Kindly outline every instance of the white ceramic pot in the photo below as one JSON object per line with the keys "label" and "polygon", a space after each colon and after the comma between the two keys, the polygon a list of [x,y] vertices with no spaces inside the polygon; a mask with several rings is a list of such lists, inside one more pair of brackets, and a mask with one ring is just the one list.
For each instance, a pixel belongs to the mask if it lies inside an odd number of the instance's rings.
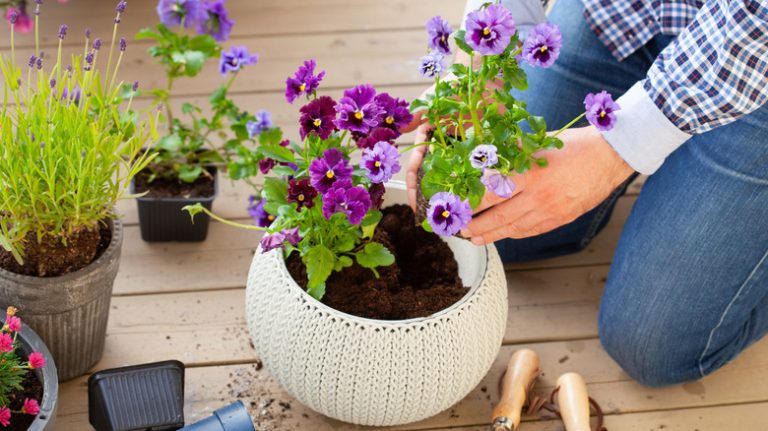
{"label": "white ceramic pot", "polygon": [[[327,416],[350,423],[379,426],[404,424],[432,416],[456,404],[476,386],[489,370],[500,349],[507,318],[507,286],[501,261],[494,246],[479,247],[459,238],[445,238],[458,262],[460,275],[465,285],[471,287],[463,299],[449,308],[425,318],[395,321],[384,321],[355,317],[328,307],[306,294],[290,276],[279,249],[263,254],[257,249],[248,277],[246,297],[246,317],[254,345],[263,363],[285,390],[302,403]],[[408,202],[403,183],[389,183],[384,206]]]}

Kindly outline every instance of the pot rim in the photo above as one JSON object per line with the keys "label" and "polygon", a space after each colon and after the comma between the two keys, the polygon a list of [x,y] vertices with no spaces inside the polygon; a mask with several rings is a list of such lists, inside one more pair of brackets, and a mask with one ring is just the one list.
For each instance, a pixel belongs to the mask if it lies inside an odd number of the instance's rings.
{"label": "pot rim", "polygon": [[98,258],[86,266],[76,271],[58,276],[52,277],[38,277],[19,274],[0,268],[0,278],[8,279],[22,283],[27,285],[32,284],[47,285],[51,286],[57,284],[73,281],[87,276],[107,264],[110,259],[118,252],[122,242],[123,230],[123,225],[119,218],[114,217],[107,220],[112,228],[112,236],[109,245]]}
{"label": "pot rim", "polygon": [[[488,271],[490,254],[488,248],[492,246],[487,245],[482,247],[475,247],[475,250],[482,255],[482,266],[479,273],[484,274],[476,280],[461,299],[449,307],[427,316],[423,317],[399,320],[386,320],[374,319],[356,316],[333,308],[319,301],[310,295],[303,289],[298,284],[289,273],[285,264],[285,259],[282,255],[282,249],[275,249],[268,252],[267,256],[276,257],[279,262],[279,269],[285,273],[290,281],[291,288],[300,293],[305,301],[310,302],[319,309],[330,314],[337,315],[356,322],[370,325],[371,324],[382,326],[398,326],[414,324],[426,322],[440,318],[455,311],[475,296],[486,277]],[[388,188],[392,188],[402,190],[406,190],[405,183],[401,181],[392,180],[384,185]],[[257,248],[256,253],[262,253],[260,244]],[[456,239],[460,241],[468,241],[463,239]],[[281,256],[274,256],[279,253]]]}
{"label": "pot rim", "polygon": [[[19,333],[22,343],[32,351],[40,352],[46,358],[46,363],[43,368],[35,371],[36,375],[43,385],[43,390],[42,399],[40,403],[40,411],[28,429],[33,430],[43,429],[45,425],[55,420],[55,414],[57,409],[58,393],[59,386],[57,370],[55,364],[54,359],[47,346],[35,331],[28,325],[24,324]],[[5,310],[0,310],[0,323],[4,324],[7,317]]]}
{"label": "pot rim", "polygon": [[[205,165],[206,168],[212,171],[214,179],[214,192],[211,196],[205,197],[195,197],[191,198],[175,197],[153,197],[141,196],[134,198],[138,202],[164,202],[183,203],[198,202],[202,203],[207,202],[211,202],[219,195],[219,177],[218,168],[214,165]],[[129,187],[129,191],[131,194],[135,194],[135,181],[132,177]]]}

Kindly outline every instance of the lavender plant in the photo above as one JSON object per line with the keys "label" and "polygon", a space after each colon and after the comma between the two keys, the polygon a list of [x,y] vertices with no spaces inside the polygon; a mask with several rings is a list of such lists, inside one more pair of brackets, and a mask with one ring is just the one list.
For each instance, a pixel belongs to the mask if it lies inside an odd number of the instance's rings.
{"label": "lavender plant", "polygon": [[[538,156],[539,150],[561,148],[564,144],[557,136],[585,116],[600,130],[609,130],[615,121],[614,111],[620,109],[608,93],[590,94],[585,100],[586,112],[556,132],[549,133],[544,119],[528,112],[524,101],[515,97],[512,93],[527,90],[527,76],[519,64],[522,60],[534,67],[550,67],[558,58],[563,38],[558,27],[550,23],[539,24],[530,31],[525,40],[521,41],[510,12],[499,4],[487,4],[467,16],[466,30],[454,32],[445,20],[437,15],[427,23],[429,53],[421,59],[420,71],[426,77],[435,79],[434,89],[425,98],[415,100],[411,105],[412,113],[421,112],[433,128],[433,135],[425,144],[429,148],[422,165],[420,190],[427,205],[422,224],[425,229],[447,236],[454,235],[468,224],[486,192],[494,193],[503,198],[511,197],[515,189],[514,174],[527,172],[534,165],[545,167],[548,160]],[[457,61],[447,69],[444,57],[452,52],[451,41],[470,58],[467,65]],[[443,70],[451,71],[447,77],[442,76]]]}
{"label": "lavender plant", "polygon": [[[241,110],[228,96],[228,91],[241,70],[246,66],[256,64],[259,56],[250,53],[246,47],[233,46],[228,52],[223,50],[222,43],[227,41],[234,25],[222,0],[159,0],[157,11],[161,22],[153,29],[143,29],[136,35],[137,39],[153,40],[155,44],[148,53],[164,67],[167,80],[167,87],[150,90],[157,105],[165,106],[167,131],[157,144],[158,157],[149,167],[149,183],[159,178],[191,183],[202,177],[212,177],[206,166],[220,163],[224,160],[219,152],[234,151],[272,127],[270,115],[263,111],[254,115]],[[199,106],[185,102],[181,108],[182,118],[176,117],[170,100],[176,80],[183,77],[193,78],[199,75],[207,61],[219,58],[219,72],[224,77],[229,77],[209,98],[211,113],[207,116]],[[226,148],[220,148],[212,138],[223,140]],[[240,172],[234,171],[236,177]]]}
{"label": "lavender plant", "polygon": [[[71,237],[79,232],[96,229],[98,223],[114,217],[114,204],[122,197],[132,177],[147,165],[152,156],[140,153],[140,149],[154,133],[154,120],[140,121],[130,107],[138,84],[124,85],[116,79],[126,45],[122,38],[116,51],[114,39],[110,44],[106,69],[99,69],[102,40],[86,37],[84,55],[73,56],[70,62],[63,58],[62,45],[68,31],[66,24],[60,27],[58,33],[58,49],[54,57],[46,56],[39,48],[39,27],[35,25],[36,54],[20,63],[16,59],[14,41],[16,16],[11,18],[11,56],[0,55],[0,68],[3,74],[3,95],[0,125],[0,246],[11,252],[21,266],[29,240],[53,239],[65,245]],[[118,4],[114,30],[115,35],[126,3],[122,1]],[[36,0],[38,11],[42,0]]]}

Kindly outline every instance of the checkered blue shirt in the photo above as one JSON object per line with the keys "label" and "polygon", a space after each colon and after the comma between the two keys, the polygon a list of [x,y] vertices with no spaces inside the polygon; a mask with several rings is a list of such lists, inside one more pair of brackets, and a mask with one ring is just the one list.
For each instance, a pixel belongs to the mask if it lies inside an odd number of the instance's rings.
{"label": "checkered blue shirt", "polygon": [[582,0],[585,6],[585,16],[593,31],[619,61],[627,57],[658,34],[679,35],[655,61],[641,85],[655,105],[678,129],[687,134],[698,134],[729,123],[759,108],[768,101],[768,0]]}

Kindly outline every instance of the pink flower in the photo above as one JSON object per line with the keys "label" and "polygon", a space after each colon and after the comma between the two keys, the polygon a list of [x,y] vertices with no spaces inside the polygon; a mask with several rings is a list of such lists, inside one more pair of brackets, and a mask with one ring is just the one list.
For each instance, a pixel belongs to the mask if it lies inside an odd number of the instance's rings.
{"label": "pink flower", "polygon": [[25,414],[33,415],[37,415],[40,411],[38,400],[28,398],[24,400],[21,412]]}
{"label": "pink flower", "polygon": [[15,316],[11,316],[7,318],[6,324],[8,328],[11,332],[18,332],[21,330],[22,326],[21,319]]}
{"label": "pink flower", "polygon": [[38,352],[34,352],[29,355],[28,361],[30,369],[35,369],[42,368],[46,365],[46,361],[42,354]]}
{"label": "pink flower", "polygon": [[29,33],[33,28],[34,23],[26,12],[24,8],[20,9],[12,7],[9,7],[6,11],[5,17],[6,21],[11,22],[11,16],[16,13],[16,21],[14,27],[14,31],[21,33]]}
{"label": "pink flower", "polygon": [[14,350],[13,345],[13,340],[11,336],[9,334],[5,333],[0,333],[0,353],[10,352]]}
{"label": "pink flower", "polygon": [[4,427],[6,427],[10,425],[11,412],[9,408],[7,407],[0,407],[0,424]]}

